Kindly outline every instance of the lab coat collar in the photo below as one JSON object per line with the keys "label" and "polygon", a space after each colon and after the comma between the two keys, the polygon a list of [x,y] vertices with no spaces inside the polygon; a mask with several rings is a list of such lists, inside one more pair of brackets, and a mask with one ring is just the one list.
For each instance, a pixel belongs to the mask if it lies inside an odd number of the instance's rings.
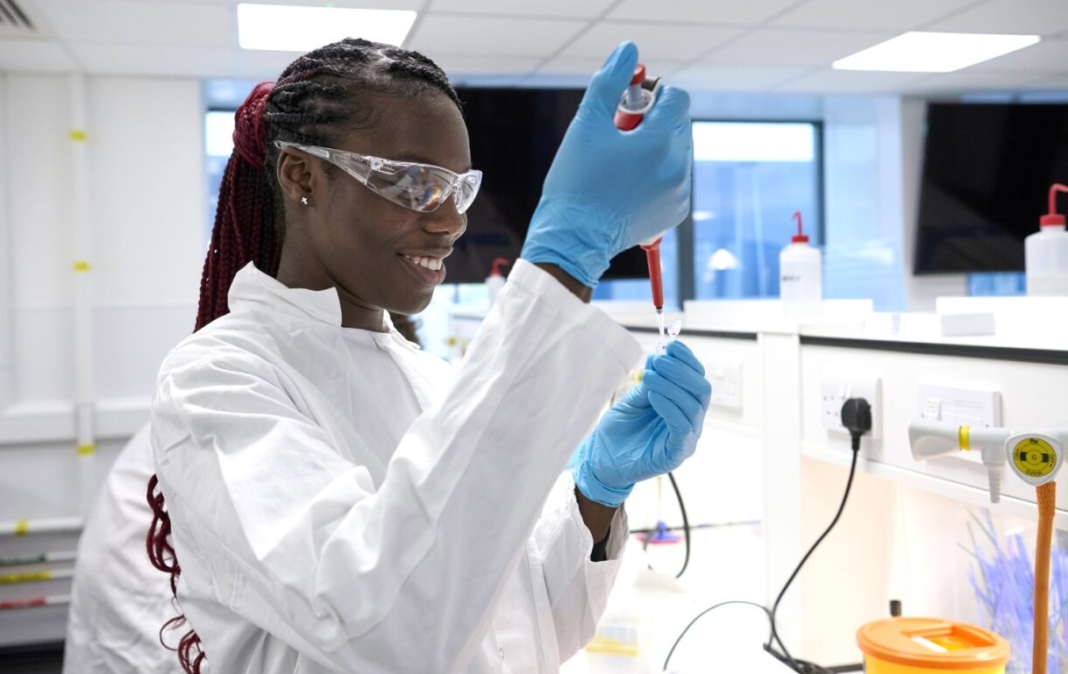
{"label": "lab coat collar", "polygon": [[[267,306],[273,311],[300,318],[306,318],[340,328],[342,324],[342,314],[340,302],[336,287],[318,291],[299,288],[290,288],[259,270],[250,262],[235,275],[228,294],[229,307],[233,310],[245,306],[259,304]],[[378,343],[391,339],[409,347],[418,349],[395,330],[388,312],[383,312],[384,333],[362,330],[353,331],[370,333]]]}

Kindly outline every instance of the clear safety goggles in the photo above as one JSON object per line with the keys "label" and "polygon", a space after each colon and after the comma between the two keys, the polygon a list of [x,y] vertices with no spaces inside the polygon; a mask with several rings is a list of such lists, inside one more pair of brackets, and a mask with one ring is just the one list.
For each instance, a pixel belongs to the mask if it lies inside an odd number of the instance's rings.
{"label": "clear safety goggles", "polygon": [[478,193],[482,178],[482,171],[474,170],[459,174],[439,166],[414,162],[397,161],[324,147],[304,145],[285,141],[275,141],[275,146],[281,149],[291,147],[323,159],[339,167],[373,192],[398,205],[420,212],[433,212],[451,196],[455,201],[457,212],[463,214],[469,209]]}

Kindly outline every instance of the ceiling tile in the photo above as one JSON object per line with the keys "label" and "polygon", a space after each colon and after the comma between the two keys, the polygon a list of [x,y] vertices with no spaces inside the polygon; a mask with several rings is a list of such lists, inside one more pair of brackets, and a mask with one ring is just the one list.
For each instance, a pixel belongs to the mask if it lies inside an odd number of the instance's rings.
{"label": "ceiling tile", "polygon": [[417,25],[414,35],[407,40],[405,46],[419,51],[434,59],[443,54],[458,54],[471,56],[494,55],[545,57],[557,50],[586,26],[585,22],[535,19],[468,17],[448,16],[429,14]]}
{"label": "ceiling tile", "polygon": [[446,12],[473,14],[531,16],[571,19],[592,18],[598,16],[613,4],[614,0],[539,0],[535,2],[528,0],[430,0],[429,11],[433,13]]}
{"label": "ceiling tile", "polygon": [[666,61],[690,61],[719,44],[742,33],[742,29],[701,26],[687,26],[660,24],[646,24],[631,22],[602,22],[595,25],[565,49],[560,55],[567,58],[598,58],[603,61],[619,43],[625,40],[636,41],[642,60],[662,59]]}
{"label": "ceiling tile", "polygon": [[185,47],[170,45],[128,45],[97,43],[70,43],[69,47],[90,74],[145,75],[194,77],[240,77],[234,57],[240,50],[232,49],[196,47]]}
{"label": "ceiling tile", "polygon": [[219,5],[186,3],[182,4],[135,1],[103,0],[52,0],[39,6],[58,36],[69,41],[120,43],[147,45],[174,45],[227,47],[236,43],[236,25],[230,8]]}
{"label": "ceiling tile", "polygon": [[925,24],[976,2],[976,0],[811,0],[774,20],[771,25],[780,26],[887,31],[904,31],[917,29]]}
{"label": "ceiling tile", "polygon": [[442,68],[450,78],[460,75],[475,74],[499,74],[503,73],[514,74],[518,73],[527,74],[533,70],[542,60],[537,57],[482,56],[477,57],[460,55],[443,55],[433,60]]}
{"label": "ceiling tile", "polygon": [[771,67],[716,65],[702,63],[675,73],[671,76],[672,81],[688,89],[739,92],[767,91],[777,85],[798,77],[809,69],[804,67]]}
{"label": "ceiling tile", "polygon": [[234,47],[232,59],[235,77],[263,80],[263,79],[276,80],[279,76],[289,65],[300,56],[301,52],[290,52],[259,50],[244,50]]}
{"label": "ceiling tile", "polygon": [[900,91],[908,85],[917,82],[928,75],[917,73],[876,72],[845,71],[828,68],[774,88],[778,92],[796,92],[829,94],[842,93],[890,93]]}
{"label": "ceiling tile", "polygon": [[624,0],[607,15],[607,19],[638,20],[653,22],[700,23],[710,23],[751,26],[763,22],[796,2],[796,0],[747,0],[743,2],[719,2],[708,0],[673,0],[669,2],[651,2],[647,0]]}
{"label": "ceiling tile", "polygon": [[39,6],[43,0],[16,0],[26,17],[33,26],[34,31],[29,34],[10,26],[0,29],[1,39],[34,39],[50,37],[56,37]]}
{"label": "ceiling tile", "polygon": [[1061,90],[1068,91],[1068,71],[1051,76],[1047,76],[1032,83],[1034,88],[1038,88],[1054,90]]}
{"label": "ceiling tile", "polygon": [[933,24],[926,29],[953,32],[976,32],[981,33],[1050,35],[1068,29],[1068,2],[1061,0],[993,0],[967,9],[946,19]]}
{"label": "ceiling tile", "polygon": [[1062,72],[1068,67],[1068,41],[1056,40],[1048,40],[1025,48],[972,66],[966,70],[991,71],[1003,70],[1016,71],[1036,71],[1040,73]]}
{"label": "ceiling tile", "polygon": [[[571,58],[562,57],[551,60],[540,69],[538,73],[550,73],[576,75],[584,77],[586,82],[603,65],[604,59],[598,58]],[[661,76],[674,71],[685,64],[680,61],[671,61],[660,59],[651,59],[647,60],[643,59],[648,73],[653,76]]]}
{"label": "ceiling tile", "polygon": [[[404,10],[423,10],[426,0],[334,0],[328,3],[327,0],[225,0],[223,1],[235,6],[239,2],[252,2],[259,4],[320,7],[329,4],[342,8],[383,9]],[[196,2],[200,0],[178,0],[182,2]],[[152,0],[158,2],[169,2],[174,0]],[[206,0],[210,2],[219,2],[219,0]]]}
{"label": "ceiling tile", "polygon": [[831,32],[827,31],[770,29],[757,29],[718,49],[703,61],[710,63],[743,66],[805,66],[828,65],[836,60],[889,39],[894,33],[866,32]]}
{"label": "ceiling tile", "polygon": [[971,68],[951,73],[930,75],[908,86],[904,90],[910,93],[964,93],[982,91],[1008,91],[1031,88],[1036,83],[1049,76],[1033,72],[988,71],[982,73]]}
{"label": "ceiling tile", "polygon": [[79,65],[59,42],[40,40],[0,40],[0,71],[37,72],[70,72],[80,70]]}

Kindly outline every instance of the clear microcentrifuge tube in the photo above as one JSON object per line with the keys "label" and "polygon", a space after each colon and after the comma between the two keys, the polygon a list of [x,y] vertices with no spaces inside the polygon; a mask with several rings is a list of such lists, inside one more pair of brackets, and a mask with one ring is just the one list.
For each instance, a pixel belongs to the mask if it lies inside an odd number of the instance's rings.
{"label": "clear microcentrifuge tube", "polygon": [[667,329],[667,335],[670,339],[665,339],[665,337],[662,325],[660,334],[661,339],[657,341],[654,351],[655,355],[663,355],[666,353],[667,343],[672,339],[676,339],[681,332],[682,326],[682,320],[674,320]]}

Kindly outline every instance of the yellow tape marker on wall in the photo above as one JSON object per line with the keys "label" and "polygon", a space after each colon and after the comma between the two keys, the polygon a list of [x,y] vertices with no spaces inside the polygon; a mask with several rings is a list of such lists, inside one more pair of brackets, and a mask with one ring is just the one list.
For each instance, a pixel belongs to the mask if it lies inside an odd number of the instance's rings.
{"label": "yellow tape marker on wall", "polygon": [[19,536],[23,536],[27,534],[29,530],[29,525],[28,521],[24,520],[18,520],[15,524],[15,535]]}
{"label": "yellow tape marker on wall", "polygon": [[80,260],[73,263],[73,268],[75,272],[89,272],[91,267],[89,261]]}
{"label": "yellow tape marker on wall", "polygon": [[970,426],[965,426],[961,425],[959,429],[959,445],[961,450],[966,451],[970,451]]}
{"label": "yellow tape marker on wall", "polygon": [[51,579],[52,575],[51,571],[38,571],[40,572],[21,573],[11,574],[0,576],[0,584],[7,584],[43,581]]}
{"label": "yellow tape marker on wall", "polygon": [[84,130],[77,129],[70,131],[69,136],[70,140],[77,142],[87,142],[87,132]]}
{"label": "yellow tape marker on wall", "polygon": [[79,445],[77,449],[78,454],[84,456],[93,454],[95,451],[95,444]]}

